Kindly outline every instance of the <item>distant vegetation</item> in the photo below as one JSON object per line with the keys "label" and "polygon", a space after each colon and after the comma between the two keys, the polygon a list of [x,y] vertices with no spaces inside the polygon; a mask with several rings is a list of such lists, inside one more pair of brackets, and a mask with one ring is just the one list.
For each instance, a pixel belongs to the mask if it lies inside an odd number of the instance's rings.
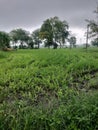
{"label": "distant vegetation", "polygon": [[[55,49],[57,49],[59,43],[60,48],[66,46],[66,42],[69,42],[70,48],[75,47],[76,47],[76,40],[77,40],[75,36],[70,32],[69,27],[69,25],[66,20],[62,21],[56,16],[55,17],[49,18],[45,20],[41,26],[41,28],[35,30],[31,33],[21,28],[17,29],[14,29],[9,33],[4,32],[0,31],[0,49],[9,48],[10,46],[10,41],[15,49],[17,48],[17,42],[21,43],[20,44],[19,47],[20,49],[29,48],[36,48],[34,47],[35,45],[37,49],[38,48],[40,48],[40,45],[44,39],[44,47],[46,47],[50,48],[51,46]],[[85,20],[88,22],[87,25],[87,30],[86,35],[87,33],[86,39],[87,39],[85,44],[86,48],[89,46],[88,43],[88,39],[92,38],[91,43],[94,46],[98,46],[98,7],[94,12],[96,13],[97,17],[97,19],[93,20]]]}
{"label": "distant vegetation", "polygon": [[88,32],[87,30],[88,36],[86,37],[94,39],[91,41],[91,42],[93,46],[97,46],[98,48],[98,4],[97,7],[95,11],[94,12],[96,15],[96,19],[94,20],[85,20],[88,22],[87,26],[88,30],[87,28]]}
{"label": "distant vegetation", "polygon": [[[45,20],[42,25],[41,28],[35,30],[30,34],[31,33],[21,28],[17,29],[14,29],[8,34],[4,32],[0,32],[0,47],[1,49],[5,47],[9,47],[10,45],[10,41],[15,49],[16,47],[17,49],[17,42],[20,42],[19,48],[21,49],[28,48],[34,48],[35,44],[37,48],[40,48],[40,43],[41,45],[42,40],[44,40],[44,47],[46,47],[50,48],[52,45],[55,50],[58,46],[59,43],[60,48],[61,48],[66,45],[66,42],[69,42],[70,46],[71,47],[75,47],[76,43],[76,37],[72,34],[70,32],[68,29],[69,29],[69,26],[67,22],[66,21],[62,21],[56,16],[52,18],[50,18]],[[4,36],[5,37],[7,38],[5,42],[4,40]],[[3,38],[2,36],[3,33]]]}
{"label": "distant vegetation", "polygon": [[53,50],[49,49],[31,50],[20,50],[12,52],[0,52],[0,130],[59,130],[98,130],[98,49],[91,48],[93,49],[88,49],[88,52],[86,52],[82,49],[61,49]]}

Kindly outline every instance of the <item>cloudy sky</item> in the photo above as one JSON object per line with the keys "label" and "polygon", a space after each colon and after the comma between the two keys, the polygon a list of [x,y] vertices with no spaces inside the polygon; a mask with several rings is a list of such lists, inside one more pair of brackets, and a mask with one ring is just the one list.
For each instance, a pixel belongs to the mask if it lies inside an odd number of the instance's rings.
{"label": "cloudy sky", "polygon": [[61,19],[59,20],[66,20],[69,24],[70,29],[76,36],[81,43],[84,38],[84,34],[86,30],[86,24],[85,19],[92,19],[94,18],[94,14],[93,12],[96,8],[98,0],[0,0],[0,31],[6,31],[8,32],[16,28],[21,28],[25,29],[29,31],[33,31],[34,29],[39,28],[42,24],[45,19],[52,17],[57,16]]}

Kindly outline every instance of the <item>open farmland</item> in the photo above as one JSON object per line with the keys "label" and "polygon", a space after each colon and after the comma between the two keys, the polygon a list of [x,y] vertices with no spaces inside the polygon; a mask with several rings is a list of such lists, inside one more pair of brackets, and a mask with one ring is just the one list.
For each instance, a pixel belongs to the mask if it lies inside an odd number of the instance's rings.
{"label": "open farmland", "polygon": [[60,49],[54,50],[52,49],[20,50],[9,52],[0,52],[0,130],[98,130],[98,48],[90,48],[86,53],[86,49]]}

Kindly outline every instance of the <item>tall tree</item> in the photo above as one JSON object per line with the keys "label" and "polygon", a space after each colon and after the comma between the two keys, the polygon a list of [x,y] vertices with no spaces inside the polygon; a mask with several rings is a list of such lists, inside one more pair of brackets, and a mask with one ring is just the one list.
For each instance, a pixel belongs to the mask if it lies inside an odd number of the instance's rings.
{"label": "tall tree", "polygon": [[[96,15],[96,19],[94,20],[85,20],[89,23],[88,24],[90,30],[89,33],[90,37],[94,38],[93,39],[92,43],[97,43],[96,44],[98,43],[98,4],[97,7],[95,11],[94,12]],[[95,44],[93,44],[93,45],[94,45]]]}
{"label": "tall tree", "polygon": [[48,20],[45,20],[41,27],[40,32],[40,38],[45,39],[47,40],[46,45],[44,45],[50,47],[53,43],[53,32],[51,23],[50,19],[46,19]]}
{"label": "tall tree", "polygon": [[10,45],[10,38],[8,33],[0,31],[0,48],[2,49],[6,47],[9,47]]}
{"label": "tall tree", "polygon": [[18,41],[20,41],[21,45],[21,48],[23,48],[24,41],[26,43],[28,43],[29,37],[29,32],[20,28],[21,29],[15,29],[10,32],[10,35],[13,42],[16,43]]}
{"label": "tall tree", "polygon": [[30,35],[27,43],[29,48],[32,49],[34,48],[34,42],[31,35]]}
{"label": "tall tree", "polygon": [[68,41],[69,41],[70,45],[70,49],[71,48],[76,46],[76,37],[75,36],[71,36]]}
{"label": "tall tree", "polygon": [[33,40],[33,43],[38,46],[39,49],[40,47],[40,43],[41,41],[39,36],[40,34],[40,29],[35,29],[37,30],[33,31],[31,35]]}
{"label": "tall tree", "polygon": [[60,44],[61,45],[65,43],[65,39],[67,38],[69,34],[68,29],[68,23],[65,21],[61,21],[56,15],[55,17],[48,19],[45,21],[44,22],[41,28],[40,35],[42,36],[40,37],[47,40],[47,45],[52,46],[50,45],[54,45],[55,42],[59,42]]}
{"label": "tall tree", "polygon": [[10,36],[10,40],[11,38],[12,43],[14,46],[15,48],[16,46],[16,44],[18,40],[17,33],[17,31],[16,30],[12,30],[9,34]]}
{"label": "tall tree", "polygon": [[97,46],[98,48],[98,38],[96,38],[91,42],[93,46]]}
{"label": "tall tree", "polygon": [[65,40],[68,36],[69,35],[68,28],[69,28],[68,23],[64,20],[65,21],[61,21],[56,15],[55,17],[51,18],[51,22],[53,30],[53,32],[54,40],[60,43],[60,47],[63,43],[63,46],[65,44]]}

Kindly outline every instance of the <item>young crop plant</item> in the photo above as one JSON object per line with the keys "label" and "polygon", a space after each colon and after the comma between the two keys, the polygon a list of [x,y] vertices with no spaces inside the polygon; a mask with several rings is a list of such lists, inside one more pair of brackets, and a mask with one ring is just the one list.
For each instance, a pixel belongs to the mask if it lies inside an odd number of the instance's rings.
{"label": "young crop plant", "polygon": [[4,52],[0,51],[0,130],[98,130],[98,55],[98,48],[88,48],[87,52],[81,48],[71,49],[65,48],[67,49],[59,49],[55,50],[51,49],[41,49],[33,50],[26,49],[22,50],[18,50],[14,52]]}

